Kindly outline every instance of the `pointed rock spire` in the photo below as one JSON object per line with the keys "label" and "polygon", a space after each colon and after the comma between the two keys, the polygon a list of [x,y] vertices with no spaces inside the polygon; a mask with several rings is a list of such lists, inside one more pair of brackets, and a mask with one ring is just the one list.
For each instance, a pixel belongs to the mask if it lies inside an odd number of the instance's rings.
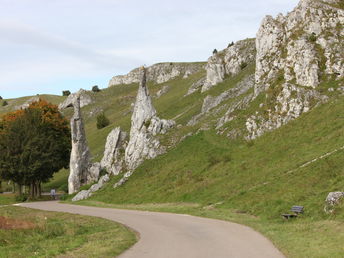
{"label": "pointed rock spire", "polygon": [[154,136],[160,133],[164,133],[176,123],[171,120],[162,120],[156,116],[156,111],[152,103],[146,83],[146,69],[142,66],[140,69],[141,74],[141,78],[137,96],[131,121],[130,139],[125,154],[125,160],[127,167],[130,171],[134,170],[138,166],[146,159],[150,159],[155,157],[162,152],[159,140]]}
{"label": "pointed rock spire", "polygon": [[74,108],[74,114],[71,120],[72,147],[70,161],[70,174],[68,180],[68,189],[69,195],[79,190],[80,186],[87,183],[88,172],[90,165],[90,154],[89,149],[87,143],[80,107],[80,95],[78,95],[75,100],[73,104]]}

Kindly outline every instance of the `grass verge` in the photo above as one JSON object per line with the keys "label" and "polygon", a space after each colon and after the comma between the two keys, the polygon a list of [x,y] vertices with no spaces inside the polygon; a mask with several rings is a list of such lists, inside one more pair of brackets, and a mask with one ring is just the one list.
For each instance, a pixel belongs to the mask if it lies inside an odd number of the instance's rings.
{"label": "grass verge", "polygon": [[0,208],[0,257],[50,257],[54,256],[63,257],[113,257],[118,255],[133,245],[136,241],[135,233],[124,226],[114,222],[98,218],[62,213],[42,211],[19,207],[9,206]]}

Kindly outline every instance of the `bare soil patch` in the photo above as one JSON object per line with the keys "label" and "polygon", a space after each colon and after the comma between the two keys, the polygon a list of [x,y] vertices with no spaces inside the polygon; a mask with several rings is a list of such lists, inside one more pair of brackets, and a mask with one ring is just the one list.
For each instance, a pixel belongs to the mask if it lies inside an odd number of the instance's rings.
{"label": "bare soil patch", "polygon": [[0,229],[30,229],[35,228],[35,224],[31,222],[27,221],[13,219],[2,216],[0,216]]}

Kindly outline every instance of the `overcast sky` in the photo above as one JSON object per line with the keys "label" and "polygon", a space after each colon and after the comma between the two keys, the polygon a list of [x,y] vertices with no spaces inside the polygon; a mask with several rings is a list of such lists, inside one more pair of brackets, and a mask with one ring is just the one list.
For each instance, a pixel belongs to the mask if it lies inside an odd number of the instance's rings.
{"label": "overcast sky", "polygon": [[211,55],[213,48],[224,49],[229,42],[255,36],[263,17],[268,14],[275,15],[281,12],[285,14],[296,6],[298,0],[175,0],[171,1],[151,0],[0,0],[0,96],[7,98],[39,94],[61,94],[62,90],[76,91],[80,88],[90,89],[95,84],[104,89],[112,76],[127,73],[132,69],[143,64],[150,65],[154,63],[166,61],[204,61]]}

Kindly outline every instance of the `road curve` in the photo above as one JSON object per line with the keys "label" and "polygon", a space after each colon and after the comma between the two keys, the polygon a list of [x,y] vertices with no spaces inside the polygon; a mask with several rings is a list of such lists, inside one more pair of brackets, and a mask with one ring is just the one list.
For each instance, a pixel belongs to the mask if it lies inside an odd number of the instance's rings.
{"label": "road curve", "polygon": [[260,234],[248,227],[234,223],[224,221],[178,214],[104,208],[64,204],[50,201],[51,202],[42,202],[19,204],[25,207],[51,211],[65,212],[100,217],[122,223],[139,232],[140,236],[139,240],[135,245],[120,256],[122,258],[227,258],[231,257],[240,258],[273,258],[284,257],[282,253],[274,247],[272,243]]}

